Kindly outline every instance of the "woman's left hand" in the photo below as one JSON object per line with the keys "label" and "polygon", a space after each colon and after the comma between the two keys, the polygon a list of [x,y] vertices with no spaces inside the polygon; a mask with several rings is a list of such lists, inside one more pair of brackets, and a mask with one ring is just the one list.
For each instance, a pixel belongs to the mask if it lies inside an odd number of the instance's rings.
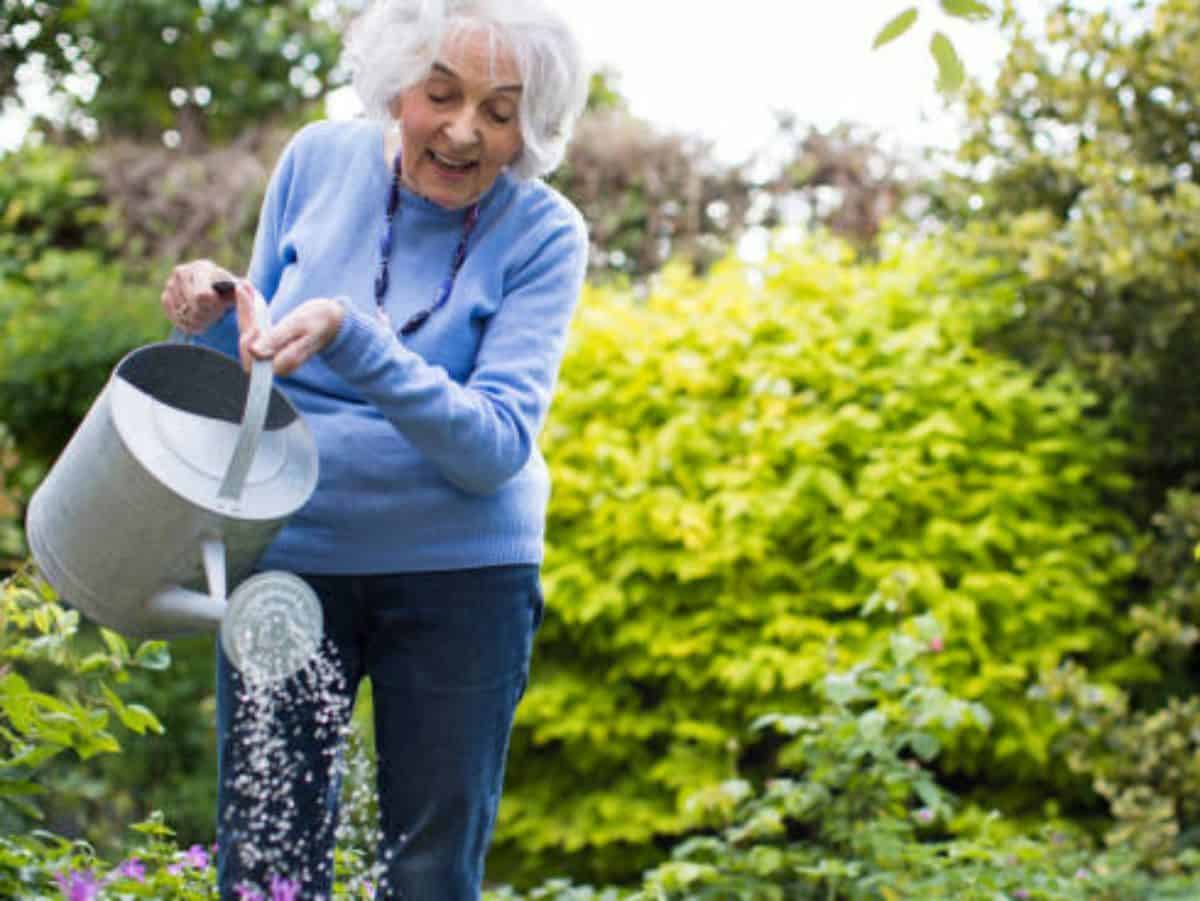
{"label": "woman's left hand", "polygon": [[239,352],[243,367],[248,369],[255,359],[273,359],[273,371],[278,376],[287,376],[327,346],[338,334],[344,318],[344,309],[338,301],[327,298],[319,298],[306,301],[273,326],[267,334],[263,335],[253,323],[252,306],[244,302],[239,292],[238,318],[239,322]]}

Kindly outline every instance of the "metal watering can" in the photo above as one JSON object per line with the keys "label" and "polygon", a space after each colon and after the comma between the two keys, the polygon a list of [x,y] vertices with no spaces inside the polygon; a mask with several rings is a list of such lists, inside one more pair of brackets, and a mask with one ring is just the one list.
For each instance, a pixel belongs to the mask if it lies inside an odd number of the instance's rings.
{"label": "metal watering can", "polygon": [[[305,582],[291,574],[275,570],[245,578],[284,523],[313,494],[318,470],[316,445],[305,423],[285,396],[272,386],[272,362],[256,360],[248,377],[237,362],[216,351],[186,343],[166,342],[135,349],[116,366],[107,384],[30,501],[26,526],[31,551],[43,575],[64,599],[97,623],[134,637],[167,638],[218,628],[224,651],[248,679],[274,682],[300,669],[318,648],[323,629],[319,600]],[[255,316],[261,330],[271,324],[265,301],[256,295]],[[240,584],[230,597],[226,585]]]}

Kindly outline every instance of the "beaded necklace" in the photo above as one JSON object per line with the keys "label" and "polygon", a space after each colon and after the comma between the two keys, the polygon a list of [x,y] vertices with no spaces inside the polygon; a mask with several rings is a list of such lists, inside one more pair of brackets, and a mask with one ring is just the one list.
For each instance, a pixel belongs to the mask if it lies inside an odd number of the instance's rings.
{"label": "beaded necklace", "polygon": [[[479,203],[474,203],[469,207],[463,224],[462,232],[447,275],[443,281],[432,305],[417,312],[402,325],[399,331],[400,335],[407,336],[419,329],[429,317],[447,302],[459,271],[464,263],[470,236],[476,225],[479,217]],[[393,239],[393,224],[401,201],[402,165],[401,152],[398,148],[394,158],[392,180],[387,203],[384,229],[380,241],[380,266],[374,282],[375,297],[380,314],[387,319],[383,309],[383,300],[389,285],[388,269]]]}

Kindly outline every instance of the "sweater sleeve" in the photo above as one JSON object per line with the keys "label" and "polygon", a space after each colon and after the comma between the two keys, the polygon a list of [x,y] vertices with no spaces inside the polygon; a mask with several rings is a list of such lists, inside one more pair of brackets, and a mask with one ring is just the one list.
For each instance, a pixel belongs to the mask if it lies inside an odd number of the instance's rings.
{"label": "sweater sleeve", "polygon": [[285,256],[281,238],[284,228],[284,219],[289,198],[294,170],[297,138],[293,138],[282,154],[273,172],[263,199],[251,256],[247,277],[268,301],[272,299],[278,287],[282,272],[289,261]]}
{"label": "sweater sleeve", "polygon": [[382,323],[348,306],[339,335],[321,352],[326,363],[374,405],[416,447],[435,464],[447,480],[469,494],[492,494],[523,468],[532,453],[548,409],[564,351],[569,322],[580,293],[586,268],[587,240],[584,224],[578,216],[562,216],[542,237],[524,264],[507,279],[503,300],[485,328],[472,373],[463,385],[453,381],[443,368],[430,364],[405,346]]}

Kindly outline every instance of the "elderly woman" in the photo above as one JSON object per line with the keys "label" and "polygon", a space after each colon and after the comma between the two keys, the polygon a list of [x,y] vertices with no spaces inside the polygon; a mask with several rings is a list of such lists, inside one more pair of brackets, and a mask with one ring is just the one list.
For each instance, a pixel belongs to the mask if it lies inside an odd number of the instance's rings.
{"label": "elderly woman", "polygon": [[[265,553],[261,567],[296,571],[317,591],[344,681],[340,716],[346,716],[362,676],[371,678],[379,769],[381,897],[442,900],[477,897],[499,797],[512,718],[527,677],[532,638],[542,613],[539,577],[549,477],[536,441],[550,402],[570,320],[585,274],[587,241],[582,218],[566,200],[537,179],[555,168],[586,97],[588,79],[575,38],[557,15],[541,0],[378,0],[355,21],[345,40],[356,88],[372,118],[313,124],[298,132],[279,160],[265,197],[247,277],[231,299],[212,287],[233,276],[208,260],[177,266],[161,297],[169,320],[210,346],[244,359],[272,357],[281,386],[309,424],[319,446],[320,478],[315,494]],[[337,778],[330,774],[334,748],[321,737],[319,704],[303,700],[288,707],[284,736],[306,763],[284,802],[298,826],[285,837],[290,859],[256,864],[240,786],[232,784],[248,753],[231,734],[243,694],[239,675],[218,651],[219,807],[220,884],[223,898],[250,884],[260,889],[276,876],[302,880],[301,897],[329,895]],[[255,329],[250,311],[255,288],[268,300],[273,324],[265,334]]]}

